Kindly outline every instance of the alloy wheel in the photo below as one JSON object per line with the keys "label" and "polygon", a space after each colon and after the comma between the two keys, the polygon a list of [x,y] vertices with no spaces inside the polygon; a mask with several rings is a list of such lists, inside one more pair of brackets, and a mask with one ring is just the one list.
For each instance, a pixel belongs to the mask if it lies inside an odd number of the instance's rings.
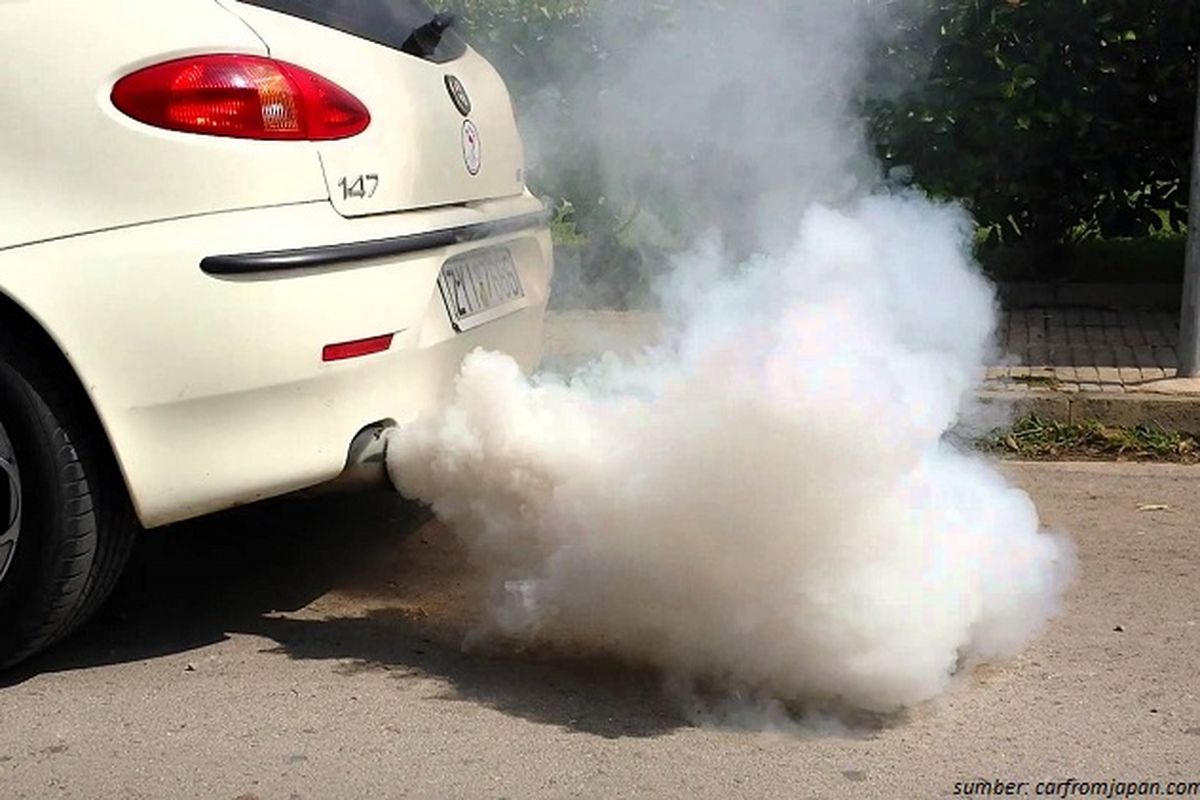
{"label": "alloy wheel", "polygon": [[4,426],[0,423],[0,582],[2,582],[12,562],[19,538],[22,507],[22,487],[15,452]]}

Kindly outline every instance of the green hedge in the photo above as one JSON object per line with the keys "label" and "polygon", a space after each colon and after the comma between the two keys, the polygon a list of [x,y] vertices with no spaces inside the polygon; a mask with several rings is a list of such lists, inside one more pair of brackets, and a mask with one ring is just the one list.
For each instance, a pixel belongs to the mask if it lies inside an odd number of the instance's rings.
{"label": "green hedge", "polygon": [[999,0],[976,2],[937,2],[927,22],[906,32],[881,69],[928,70],[913,92],[892,102],[869,104],[868,111],[883,160],[911,166],[917,180],[930,191],[968,200],[991,242],[1022,240],[1038,252],[1081,238],[1145,236],[1148,232],[1182,231],[1186,220],[1186,189],[1196,98],[1196,49],[1200,41],[1200,4],[1190,1],[1104,0]]}

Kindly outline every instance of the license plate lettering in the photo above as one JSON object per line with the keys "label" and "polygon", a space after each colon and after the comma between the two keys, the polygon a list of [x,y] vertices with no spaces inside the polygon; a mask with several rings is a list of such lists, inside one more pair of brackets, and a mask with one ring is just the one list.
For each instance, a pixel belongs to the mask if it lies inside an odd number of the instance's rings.
{"label": "license plate lettering", "polygon": [[525,294],[510,251],[504,247],[465,254],[447,262],[442,267],[438,282],[451,322],[456,330],[463,331],[500,317],[520,307],[525,299]]}

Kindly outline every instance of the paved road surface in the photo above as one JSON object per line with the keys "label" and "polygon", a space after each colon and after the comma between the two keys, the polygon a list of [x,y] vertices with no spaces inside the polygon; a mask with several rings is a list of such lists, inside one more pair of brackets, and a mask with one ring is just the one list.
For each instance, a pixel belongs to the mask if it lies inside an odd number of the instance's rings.
{"label": "paved road surface", "polygon": [[[464,597],[473,580],[452,540],[420,511],[390,496],[281,501],[186,525],[147,539],[113,608],[75,642],[0,683],[0,798],[116,798],[663,797],[912,798],[950,795],[955,782],[980,776],[1020,781],[1073,778],[1200,779],[1200,471],[1186,467],[1012,466],[1012,473],[1035,494],[1046,521],[1076,534],[1084,570],[1065,617],[1017,662],[975,673],[947,698],[900,719],[855,730],[802,736],[691,728],[658,694],[654,676],[608,663],[538,654],[464,655],[458,645],[470,616]],[[1169,505],[1168,511],[1138,511],[1145,504]]]}

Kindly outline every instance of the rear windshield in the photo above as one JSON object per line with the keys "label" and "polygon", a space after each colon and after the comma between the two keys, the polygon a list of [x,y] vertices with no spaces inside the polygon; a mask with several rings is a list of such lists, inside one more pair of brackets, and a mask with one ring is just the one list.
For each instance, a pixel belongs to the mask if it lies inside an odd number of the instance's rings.
{"label": "rear windshield", "polygon": [[435,19],[435,11],[423,0],[241,0],[245,3],[303,19],[390,47],[430,61],[442,63],[461,56],[466,48],[464,41],[453,29],[442,31]]}

